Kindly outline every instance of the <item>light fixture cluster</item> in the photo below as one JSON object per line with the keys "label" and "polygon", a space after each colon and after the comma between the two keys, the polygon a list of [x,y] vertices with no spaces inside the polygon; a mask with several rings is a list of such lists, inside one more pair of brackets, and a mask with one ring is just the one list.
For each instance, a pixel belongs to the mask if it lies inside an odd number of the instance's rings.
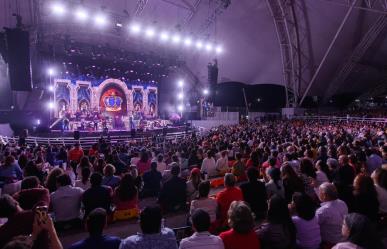
{"label": "light fixture cluster", "polygon": [[179,80],[177,83],[179,88],[179,92],[177,96],[178,102],[177,100],[178,105],[177,106],[177,110],[180,112],[181,116],[184,110],[184,82],[183,80]]}
{"label": "light fixture cluster", "polygon": [[115,27],[122,28],[127,28],[129,33],[134,36],[142,37],[147,40],[157,41],[162,44],[169,44],[175,47],[184,48],[190,48],[195,50],[213,54],[221,54],[223,50],[222,46],[209,41],[203,41],[199,39],[195,39],[190,36],[186,36],[178,32],[169,32],[166,30],[158,29],[152,26],[145,26],[138,23],[131,23],[126,26],[121,23],[116,23],[112,21],[102,12],[98,12],[93,14],[85,8],[81,7],[69,10],[66,5],[61,2],[52,2],[50,8],[52,14],[59,17],[62,17],[69,14],[73,16],[75,20],[82,23],[89,22],[93,23],[95,27],[102,28],[114,25]]}

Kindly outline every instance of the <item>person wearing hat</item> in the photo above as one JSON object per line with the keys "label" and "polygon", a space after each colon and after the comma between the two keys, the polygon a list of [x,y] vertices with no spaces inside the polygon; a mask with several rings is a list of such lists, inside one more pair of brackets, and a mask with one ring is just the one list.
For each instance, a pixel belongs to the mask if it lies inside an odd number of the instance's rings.
{"label": "person wearing hat", "polygon": [[187,200],[192,200],[198,197],[198,189],[199,185],[201,182],[201,173],[199,169],[197,168],[193,168],[191,171],[189,178],[190,179],[186,182],[187,186],[187,191],[186,189],[187,195]]}

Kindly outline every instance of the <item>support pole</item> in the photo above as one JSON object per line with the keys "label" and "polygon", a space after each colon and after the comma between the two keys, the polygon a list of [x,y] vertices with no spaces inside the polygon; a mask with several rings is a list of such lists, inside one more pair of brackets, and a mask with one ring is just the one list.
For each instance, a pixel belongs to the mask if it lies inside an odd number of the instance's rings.
{"label": "support pole", "polygon": [[311,87],[314,83],[321,69],[325,62],[335,43],[345,24],[356,4],[357,0],[353,0],[353,1],[345,16],[338,29],[326,52],[323,58],[313,76],[310,82],[301,99],[299,103],[299,106],[301,106]]}

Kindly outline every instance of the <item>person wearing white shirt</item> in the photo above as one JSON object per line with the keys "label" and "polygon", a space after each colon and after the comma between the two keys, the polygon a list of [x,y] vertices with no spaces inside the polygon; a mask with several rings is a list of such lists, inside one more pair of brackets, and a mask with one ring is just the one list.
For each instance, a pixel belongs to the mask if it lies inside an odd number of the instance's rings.
{"label": "person wearing white shirt", "polygon": [[164,159],[163,155],[161,154],[160,153],[157,157],[157,170],[162,173],[167,169],[167,164],[163,161]]}
{"label": "person wearing white shirt", "polygon": [[195,232],[192,236],[186,238],[181,241],[179,249],[224,249],[224,245],[222,240],[220,237],[212,235],[208,232],[211,224],[210,217],[208,213],[201,209],[196,209],[192,216],[192,227]]}
{"label": "person wearing white shirt", "polygon": [[[316,163],[316,169],[317,167],[316,176],[316,182],[317,186],[320,186],[322,183],[329,182],[329,180],[326,174],[322,169],[323,166],[324,168],[323,162],[320,160],[319,159]],[[328,170],[328,166],[326,165],[325,166]]]}
{"label": "person wearing white shirt", "polygon": [[54,213],[55,222],[60,222],[71,221],[80,218],[81,202],[83,191],[81,188],[71,186],[71,181],[70,176],[64,173],[57,177],[57,183],[58,187],[55,192],[51,193],[50,197],[51,201],[50,204]]}
{"label": "person wearing white shirt", "polygon": [[338,199],[338,195],[336,187],[331,183],[326,182],[320,185],[319,190],[319,198],[321,201],[321,207],[316,210],[316,214],[320,226],[320,230],[322,242],[329,246],[331,246],[343,240],[342,234],[341,233],[342,225],[344,218],[348,213],[348,209],[346,204],[342,200]]}
{"label": "person wearing white shirt", "polygon": [[377,195],[379,203],[379,212],[382,213],[387,214],[387,170],[380,168],[378,168],[373,172],[371,176],[373,179],[376,191],[377,191]]}
{"label": "person wearing white shirt", "polygon": [[223,175],[228,172],[229,168],[228,163],[228,153],[227,151],[223,151],[221,152],[221,156],[216,162],[216,170],[220,173],[218,174]]}
{"label": "person wearing white shirt", "polygon": [[218,171],[216,169],[216,164],[215,160],[211,151],[208,151],[207,153],[207,157],[203,160],[201,168],[201,172],[204,173],[205,171],[208,175],[208,177],[213,177],[218,175]]}

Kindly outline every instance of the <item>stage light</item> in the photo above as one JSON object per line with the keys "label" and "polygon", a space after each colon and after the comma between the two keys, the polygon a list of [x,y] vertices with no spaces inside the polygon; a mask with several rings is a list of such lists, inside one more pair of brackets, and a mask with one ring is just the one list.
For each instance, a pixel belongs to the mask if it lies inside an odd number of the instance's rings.
{"label": "stage light", "polygon": [[52,4],[51,8],[53,13],[59,16],[63,16],[66,12],[66,10],[65,6],[59,3],[56,3]]}
{"label": "stage light", "polygon": [[176,108],[178,108],[178,111],[182,112],[184,110],[184,106],[182,105],[180,105]]}
{"label": "stage light", "polygon": [[219,44],[216,48],[216,53],[219,54],[223,52],[223,49]]}
{"label": "stage light", "polygon": [[178,86],[181,87],[185,86],[184,85],[184,81],[183,80],[179,80],[178,82]]}
{"label": "stage light", "polygon": [[55,69],[53,68],[48,68],[47,73],[49,76],[53,76],[55,73]]}
{"label": "stage light", "polygon": [[191,46],[192,42],[191,37],[190,39],[189,37],[184,40],[184,45],[187,46]]}
{"label": "stage light", "polygon": [[79,8],[81,9],[78,9],[75,13],[75,14],[77,20],[82,22],[86,21],[89,17],[88,12],[86,10]]}
{"label": "stage light", "polygon": [[105,16],[102,14],[98,14],[94,17],[94,21],[97,26],[102,27],[106,25],[107,23],[107,21],[106,16]]}
{"label": "stage light", "polygon": [[120,23],[116,23],[116,26],[118,27],[122,27],[124,26]]}
{"label": "stage light", "polygon": [[169,40],[169,34],[167,32],[163,31],[162,33],[161,31],[160,38],[161,41],[165,41]]}
{"label": "stage light", "polygon": [[49,91],[52,92],[54,91],[54,86],[50,85],[48,88]]}
{"label": "stage light", "polygon": [[204,95],[208,95],[209,94],[209,90],[208,89],[204,89],[203,92]]}
{"label": "stage light", "polygon": [[54,102],[48,102],[48,104],[47,105],[49,109],[55,109],[55,106]]}
{"label": "stage light", "polygon": [[41,120],[39,119],[37,119],[36,122],[37,125],[40,125],[41,124]]}
{"label": "stage light", "polygon": [[138,34],[141,30],[141,25],[137,24],[138,23],[134,23],[130,25],[130,32],[134,34]]}
{"label": "stage light", "polygon": [[146,37],[151,38],[155,35],[155,30],[153,28],[149,27],[145,32]]}
{"label": "stage light", "polygon": [[181,37],[177,34],[172,37],[172,42],[176,44],[180,43],[181,39]]}
{"label": "stage light", "polygon": [[207,43],[205,47],[206,51],[208,51],[208,52],[212,51],[213,47],[213,45],[211,43]]}
{"label": "stage light", "polygon": [[198,49],[202,49],[203,45],[204,44],[200,41],[197,41],[196,44],[196,48]]}
{"label": "stage light", "polygon": [[178,99],[182,100],[184,98],[184,94],[183,93],[179,93],[178,95]]}

